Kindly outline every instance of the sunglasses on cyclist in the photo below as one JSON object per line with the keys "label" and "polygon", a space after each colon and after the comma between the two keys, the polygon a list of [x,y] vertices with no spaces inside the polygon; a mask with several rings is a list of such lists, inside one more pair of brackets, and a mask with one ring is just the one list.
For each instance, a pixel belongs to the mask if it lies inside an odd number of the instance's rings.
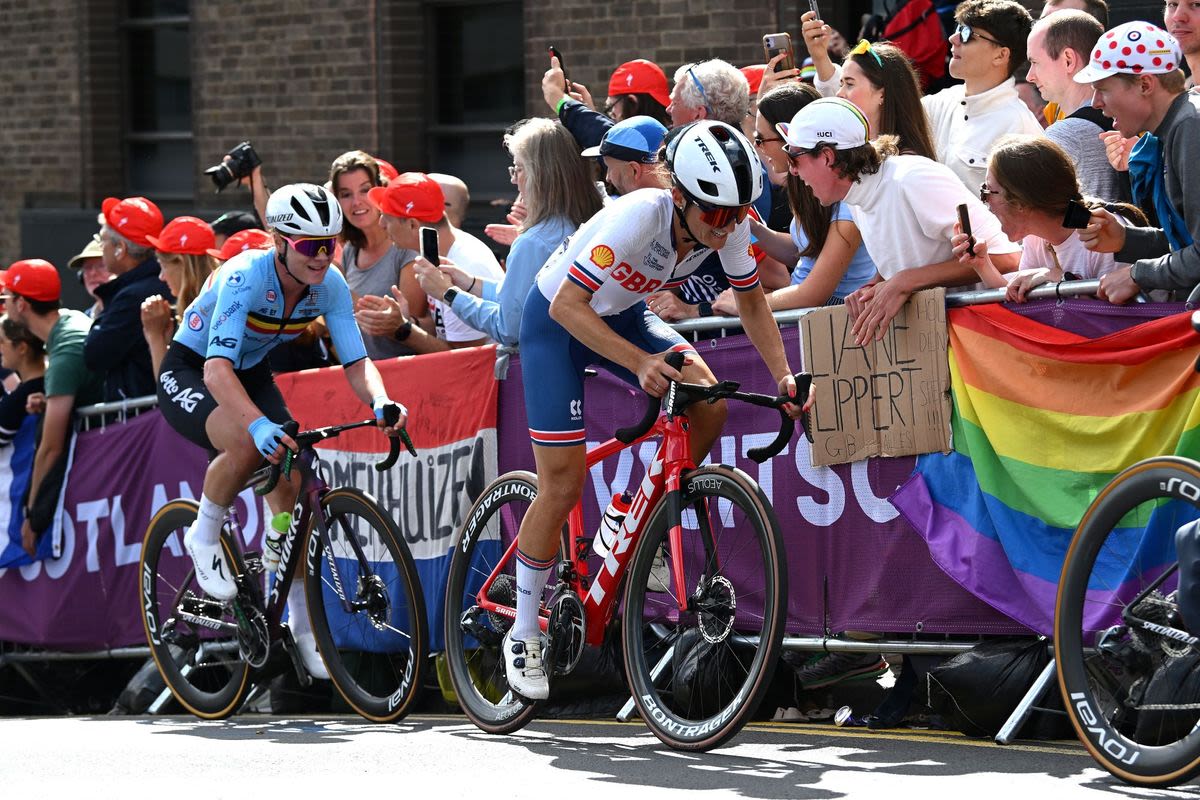
{"label": "sunglasses on cyclist", "polygon": [[723,228],[732,223],[740,224],[748,216],[750,205],[734,207],[715,206],[693,199],[688,200],[699,209],[702,223],[714,228]]}
{"label": "sunglasses on cyclist", "polygon": [[334,254],[337,241],[336,237],[305,237],[294,239],[283,236],[284,240],[301,255],[307,258],[314,258],[320,255],[325,255],[332,258]]}

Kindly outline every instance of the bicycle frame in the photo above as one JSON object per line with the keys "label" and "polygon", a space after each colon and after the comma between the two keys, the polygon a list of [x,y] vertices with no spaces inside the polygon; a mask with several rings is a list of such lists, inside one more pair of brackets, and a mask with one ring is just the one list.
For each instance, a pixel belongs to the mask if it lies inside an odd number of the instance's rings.
{"label": "bicycle frame", "polygon": [[[687,417],[681,414],[673,417],[660,417],[646,434],[627,444],[612,438],[589,450],[585,459],[586,470],[615,454],[656,436],[661,436],[663,440],[650,464],[612,545],[611,553],[600,566],[593,580],[589,581],[587,536],[584,532],[582,503],[577,503],[568,516],[568,531],[564,542],[570,567],[567,579],[570,586],[582,599],[585,615],[586,643],[593,646],[603,644],[604,632],[616,611],[620,600],[617,590],[632,557],[648,516],[664,496],[678,498],[684,473],[696,467],[691,459]],[[515,609],[490,600],[487,593],[504,566],[514,558],[517,542],[515,538],[477,593],[476,601],[481,609],[505,616],[515,617]],[[684,566],[681,558],[683,533],[679,503],[675,501],[670,508],[670,540],[674,586],[684,586]],[[687,598],[681,593],[676,599],[681,612],[687,609]],[[545,610],[539,616],[540,626],[544,632],[549,624]]]}
{"label": "bicycle frame", "polygon": [[[295,459],[301,482],[288,530],[281,544],[280,561],[271,590],[264,603],[264,609],[272,637],[278,634],[288,592],[293,581],[301,550],[296,544],[303,531],[308,530],[310,521],[314,519],[316,528],[304,549],[306,564],[314,557],[318,543],[322,543],[332,579],[332,587],[338,596],[343,610],[348,614],[356,610],[356,606],[347,598],[333,552],[331,532],[321,502],[330,488],[315,468],[318,457],[314,449],[305,447]],[[366,555],[357,537],[348,530],[342,530],[361,563],[367,563]],[[247,485],[258,485],[269,471],[270,467],[263,467]],[[236,515],[230,514],[238,533],[234,540],[243,541]]]}

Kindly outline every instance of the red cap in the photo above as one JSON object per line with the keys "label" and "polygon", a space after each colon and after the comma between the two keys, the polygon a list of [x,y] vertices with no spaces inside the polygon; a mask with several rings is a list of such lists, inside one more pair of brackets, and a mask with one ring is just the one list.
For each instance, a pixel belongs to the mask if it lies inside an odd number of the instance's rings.
{"label": "red cap", "polygon": [[211,226],[199,218],[188,216],[182,216],[174,219],[164,227],[158,236],[146,236],[149,242],[157,251],[173,254],[205,255],[210,247],[215,246],[215,235]]}
{"label": "red cap", "polygon": [[399,176],[399,172],[396,167],[389,162],[381,158],[375,157],[376,162],[379,168],[380,175],[390,181],[394,180]]}
{"label": "red cap", "polygon": [[749,85],[749,92],[752,99],[758,94],[761,84],[762,78],[766,68],[767,64],[756,64],[741,68],[741,72],[745,77]]}
{"label": "red cap", "polygon": [[648,94],[665,107],[670,104],[670,95],[667,79],[662,69],[652,62],[642,59],[636,59],[619,66],[611,76],[608,88],[608,97],[630,94]]}
{"label": "red cap", "polygon": [[258,229],[246,229],[237,232],[228,237],[220,249],[212,248],[207,250],[208,254],[223,262],[247,250],[267,250],[273,247],[273,237],[265,231]]}
{"label": "red cap", "polygon": [[28,259],[13,263],[4,274],[4,285],[10,292],[32,300],[43,301],[57,301],[61,294],[61,281],[57,269],[53,264],[41,259]]}
{"label": "red cap", "polygon": [[111,197],[103,200],[102,211],[106,223],[123,237],[137,244],[147,247],[154,247],[148,237],[158,235],[163,229],[164,219],[160,209],[151,201],[143,197],[120,199]]}
{"label": "red cap", "polygon": [[382,212],[394,217],[409,218],[428,223],[438,222],[444,217],[445,209],[444,193],[439,184],[425,174],[416,172],[408,172],[397,176],[387,187],[376,187],[369,190],[368,197],[370,202]]}

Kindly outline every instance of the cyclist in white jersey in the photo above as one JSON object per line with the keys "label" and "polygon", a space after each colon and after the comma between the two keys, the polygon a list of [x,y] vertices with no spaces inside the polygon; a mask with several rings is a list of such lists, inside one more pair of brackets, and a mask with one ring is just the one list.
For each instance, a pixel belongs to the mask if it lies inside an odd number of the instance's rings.
{"label": "cyclist in white jersey", "polygon": [[[286,448],[297,449],[296,442],[281,429],[290,416],[264,358],[271,348],[296,337],[313,317],[324,314],[342,361],[345,377],[358,396],[371,407],[387,435],[396,435],[408,418],[403,406],[389,399],[381,377],[366,352],[353,315],[353,303],[345,278],[330,263],[344,217],[337,201],[325,188],[310,184],[282,186],[268,198],[266,222],[273,229],[274,252],[245,252],[224,264],[183,314],[183,321],[164,357],[158,382],[159,409],[172,427],[213,455],[205,476],[197,519],[184,535],[184,546],[193,560],[197,582],[206,593],[220,601],[231,601],[238,593],[218,537],[229,507],[263,459],[279,464]],[[289,625],[303,661],[313,677],[329,677],[315,646],[303,600],[303,581],[296,580],[288,597]],[[267,500],[275,512],[291,510],[299,486],[282,478]],[[384,423],[384,412],[390,405],[400,413],[394,427]]]}
{"label": "cyclist in white jersey", "polygon": [[[585,224],[548,259],[527,299],[521,322],[520,347],[527,410],[538,476],[538,494],[522,523],[517,540],[517,619],[504,640],[509,687],[528,699],[545,699],[549,691],[547,671],[542,662],[544,640],[538,626],[538,606],[557,553],[559,532],[582,492],[585,476],[582,370],[590,364],[600,364],[654,396],[662,397],[670,379],[711,385],[716,379],[691,345],[648,310],[643,299],[651,292],[678,287],[712,251],[719,251],[723,268],[734,289],[743,326],[777,382],[780,393],[795,397],[796,388],[777,326],[765,300],[750,251],[748,209],[762,191],[762,168],[751,143],[735,128],[721,122],[701,121],[677,130],[666,145],[666,161],[674,186],[670,189],[642,189],[615,200]],[[726,418],[725,404],[697,405],[690,410],[692,457],[698,463],[706,457]],[[671,350],[686,353],[685,367],[677,372],[663,358]],[[801,413],[799,404],[787,408],[794,417]]]}

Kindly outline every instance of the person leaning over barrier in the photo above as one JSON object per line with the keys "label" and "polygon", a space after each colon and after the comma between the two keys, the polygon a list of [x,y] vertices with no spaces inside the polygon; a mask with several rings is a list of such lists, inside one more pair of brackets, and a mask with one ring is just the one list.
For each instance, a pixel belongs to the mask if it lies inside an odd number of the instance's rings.
{"label": "person leaning over barrier", "polygon": [[1074,77],[1075,82],[1094,86],[1093,105],[1109,117],[1122,136],[1131,138],[1146,130],[1128,158],[1134,197],[1141,206],[1152,205],[1161,228],[1125,227],[1115,215],[1102,209],[1094,211],[1091,224],[1079,235],[1089,250],[1114,253],[1118,261],[1132,264],[1103,276],[1097,295],[1114,303],[1128,302],[1144,290],[1165,289],[1185,295],[1200,283],[1200,251],[1194,241],[1200,234],[1200,96],[1185,91],[1179,44],[1163,30],[1145,22],[1130,22],[1108,31],[1097,43],[1090,65]]}
{"label": "person leaning over barrier", "polygon": [[974,242],[974,255],[968,252],[969,238],[959,231],[953,238],[954,250],[961,262],[972,267],[988,287],[1008,289],[1007,300],[1023,302],[1029,289],[1048,281],[1060,281],[1069,276],[1076,279],[1097,279],[1120,267],[1111,254],[1088,251],[1083,245],[1077,229],[1064,224],[1072,214],[1083,214],[1086,221],[1089,209],[1106,209],[1119,216],[1124,224],[1146,225],[1145,215],[1136,207],[1126,204],[1110,204],[1098,198],[1083,196],[1071,158],[1058,144],[1044,137],[1014,135],[1000,140],[991,155],[986,180],[980,188],[980,197],[1000,221],[1005,234],[1010,240],[1023,242],[1020,271],[1001,275],[988,258],[986,242]]}
{"label": "person leaning over barrier", "polygon": [[101,402],[103,391],[102,379],[85,366],[84,343],[93,321],[81,312],[60,308],[61,282],[55,266],[41,259],[17,261],[4,273],[4,296],[7,314],[12,319],[25,325],[31,333],[46,344],[48,363],[44,379],[46,399],[44,417],[25,506],[25,520],[22,530],[22,547],[31,555],[35,555],[37,538],[51,526],[57,505],[58,495],[65,475],[72,418],[75,407]]}
{"label": "person leaning over barrier", "polygon": [[1019,248],[1004,237],[999,222],[945,165],[920,156],[899,154],[895,137],[884,136],[872,141],[866,118],[856,106],[840,98],[823,98],[804,107],[789,123],[776,126],[786,143],[791,172],[802,180],[824,206],[844,201],[854,209],[854,218],[877,269],[876,281],[848,295],[845,302],[854,321],[852,332],[859,345],[883,338],[889,324],[912,293],[925,288],[975,283],[975,272],[954,259],[950,242],[957,219],[956,206],[967,203],[976,241],[986,241],[993,262],[1002,273],[1016,269],[1020,258]]}
{"label": "person leaning over barrier", "polygon": [[[423,269],[419,274],[420,286],[432,297],[441,298],[465,324],[485,333],[501,345],[517,345],[524,303],[539,270],[555,250],[579,227],[602,208],[601,199],[592,182],[590,168],[577,151],[577,142],[561,124],[540,117],[518,122],[503,140],[514,161],[510,177],[527,204],[528,213],[506,261],[506,271],[501,279],[477,278],[446,260],[439,269]],[[611,129],[605,140],[621,127],[626,121]]]}

